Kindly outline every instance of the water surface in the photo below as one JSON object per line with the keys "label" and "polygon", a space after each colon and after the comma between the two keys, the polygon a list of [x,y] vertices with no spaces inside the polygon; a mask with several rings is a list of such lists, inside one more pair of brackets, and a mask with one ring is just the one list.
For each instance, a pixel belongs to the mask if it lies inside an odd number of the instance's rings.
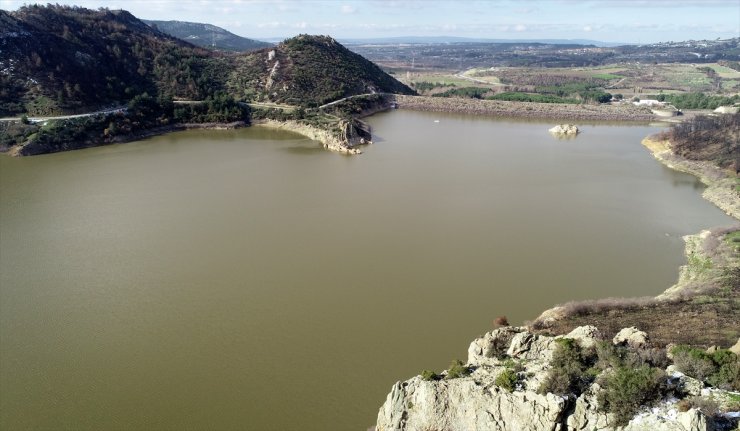
{"label": "water surface", "polygon": [[454,358],[464,359],[470,340],[489,329],[495,316],[506,315],[516,324],[555,304],[573,299],[657,294],[672,284],[683,261],[681,236],[709,226],[728,224],[732,220],[699,196],[702,188],[695,178],[663,168],[639,142],[658,129],[646,126],[585,125],[576,140],[556,140],[545,132],[552,124],[397,111],[371,117],[377,141],[360,156],[349,157],[323,151],[318,144],[289,133],[254,128],[234,131],[188,131],[128,144],[20,159],[0,158],[0,429],[155,429],[366,430],[393,383],[427,369],[442,369]]}

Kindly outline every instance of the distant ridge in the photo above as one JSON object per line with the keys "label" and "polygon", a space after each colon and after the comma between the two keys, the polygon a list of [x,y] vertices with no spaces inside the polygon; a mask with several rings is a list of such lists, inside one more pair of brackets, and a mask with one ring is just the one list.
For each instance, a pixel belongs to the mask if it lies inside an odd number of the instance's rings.
{"label": "distant ridge", "polygon": [[530,43],[560,45],[590,45],[600,47],[611,47],[629,45],[628,43],[622,43],[608,42],[586,39],[503,39],[481,38],[473,38],[449,36],[402,36],[398,37],[374,38],[352,38],[340,39],[340,42],[347,44],[394,44],[403,43],[416,44],[433,43],[433,44],[444,43]]}
{"label": "distant ridge", "polygon": [[179,21],[175,21],[141,20],[149,25],[155,27],[162,32],[200,47],[209,48],[227,51],[235,51],[239,52],[252,51],[272,46],[270,43],[242,37],[232,33],[222,28],[210,24]]}

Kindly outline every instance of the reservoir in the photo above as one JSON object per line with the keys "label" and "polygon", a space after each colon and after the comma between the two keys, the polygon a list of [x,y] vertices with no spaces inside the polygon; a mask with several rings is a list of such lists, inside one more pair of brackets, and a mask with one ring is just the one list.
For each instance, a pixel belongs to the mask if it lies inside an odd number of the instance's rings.
{"label": "reservoir", "polygon": [[517,325],[558,303],[588,298],[655,295],[672,285],[684,260],[681,236],[734,221],[701,197],[703,186],[692,176],[672,171],[657,162],[639,142],[658,127],[579,123],[583,133],[573,140],[559,140],[546,133],[556,122],[530,122],[394,110],[369,117],[376,141],[357,157],[326,152],[317,143],[288,132],[255,127],[228,131],[185,131],[127,144],[26,158],[0,157],[0,429],[70,429],[365,430],[374,424],[377,412],[392,384],[428,369],[442,370],[454,359],[464,359],[471,339],[491,329],[494,317],[505,315]]}

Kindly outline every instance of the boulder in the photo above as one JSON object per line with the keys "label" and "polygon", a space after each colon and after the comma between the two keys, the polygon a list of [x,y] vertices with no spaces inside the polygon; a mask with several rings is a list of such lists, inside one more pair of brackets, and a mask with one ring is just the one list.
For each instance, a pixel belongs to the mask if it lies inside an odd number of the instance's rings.
{"label": "boulder", "polygon": [[620,330],[613,339],[613,344],[620,345],[626,345],[632,348],[642,348],[648,346],[649,338],[646,332],[641,331],[634,327],[631,327]]}
{"label": "boulder", "polygon": [[437,382],[424,381],[417,377],[405,382],[394,385],[378,415],[377,431],[473,430],[500,431],[516,430],[521,431],[541,431],[555,429],[555,424],[559,423],[567,407],[566,399],[552,394],[540,395],[534,392],[522,391],[509,392],[490,383],[480,384],[471,377]]}
{"label": "boulder", "polygon": [[577,135],[580,131],[576,125],[570,124],[559,124],[549,129],[549,132],[556,135],[568,135],[572,136]]}
{"label": "boulder", "polygon": [[507,351],[515,335],[525,331],[523,328],[515,327],[502,327],[487,333],[483,336],[476,339],[470,344],[468,351],[468,364],[475,366],[484,365],[498,365],[498,358],[502,357]]}
{"label": "boulder", "polygon": [[571,332],[564,336],[564,338],[575,339],[582,348],[588,348],[593,346],[599,341],[603,339],[603,337],[599,330],[595,326],[591,325],[587,325],[585,326],[581,326],[574,329]]}
{"label": "boulder", "polygon": [[737,342],[732,346],[728,349],[737,355],[740,356],[740,337]]}

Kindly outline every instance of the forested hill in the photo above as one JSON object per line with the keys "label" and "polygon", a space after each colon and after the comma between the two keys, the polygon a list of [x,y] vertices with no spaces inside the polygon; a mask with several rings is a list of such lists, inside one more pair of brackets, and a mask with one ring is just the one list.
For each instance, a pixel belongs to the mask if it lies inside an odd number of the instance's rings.
{"label": "forested hill", "polygon": [[0,115],[27,111],[34,114],[49,114],[87,109],[108,104],[126,102],[135,96],[146,92],[151,95],[176,95],[183,98],[198,99],[221,89],[227,73],[222,66],[226,61],[213,53],[162,33],[144,23],[126,11],[96,10],[62,6],[34,6],[23,7],[12,13],[0,11],[0,20],[3,25],[0,35],[0,88]]}
{"label": "forested hill", "polygon": [[239,36],[219,27],[209,24],[178,21],[165,21],[143,20],[148,24],[163,32],[175,37],[186,41],[200,47],[239,52],[246,51],[251,51],[272,46],[272,44]]}
{"label": "forested hill", "polygon": [[330,37],[320,36],[300,35],[282,42],[275,47],[251,53],[238,57],[234,77],[230,82],[234,93],[246,98],[263,97],[282,102],[318,105],[352,95],[381,92],[413,95],[414,91],[385,72],[376,65],[358,54],[352,52]]}
{"label": "forested hill", "polygon": [[53,5],[44,6],[32,5],[13,12],[0,11],[0,116],[28,113],[34,115],[83,112],[106,106],[124,104],[143,93],[165,100],[177,99],[200,100],[223,92],[239,100],[264,100],[285,101],[305,106],[311,106],[350,95],[374,92],[413,92],[371,62],[345,48],[329,37],[302,36],[288,40],[278,46],[251,53],[225,53],[197,47],[159,31],[125,11],[99,10]]}

